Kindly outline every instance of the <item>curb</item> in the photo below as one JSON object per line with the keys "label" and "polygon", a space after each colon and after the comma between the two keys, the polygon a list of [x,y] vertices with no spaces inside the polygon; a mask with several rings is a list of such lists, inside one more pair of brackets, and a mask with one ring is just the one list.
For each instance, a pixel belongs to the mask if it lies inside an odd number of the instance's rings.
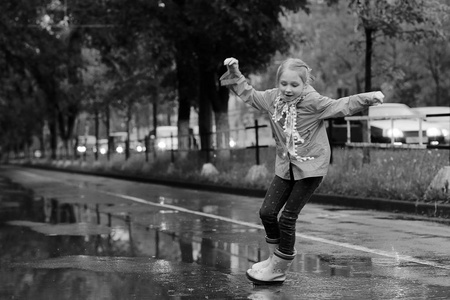
{"label": "curb", "polygon": [[[356,208],[398,213],[405,213],[436,218],[450,219],[450,204],[427,203],[378,198],[365,198],[350,196],[323,194],[314,194],[311,199],[312,203]],[[112,172],[100,172],[59,168],[50,166],[27,165],[15,165],[25,167],[55,171],[78,174],[83,174],[125,180],[138,182],[156,184],[184,188],[193,189],[244,196],[260,198],[265,196],[266,191],[261,189],[243,188],[191,182],[175,180],[162,179]]]}
{"label": "curb", "polygon": [[320,194],[314,194],[311,200],[311,202],[319,204],[324,204],[340,206],[346,206],[356,208],[370,209],[374,210],[401,213],[405,213],[431,217],[436,217],[450,219],[450,204],[427,203],[397,200],[376,198],[363,198],[357,197],[336,195]]}

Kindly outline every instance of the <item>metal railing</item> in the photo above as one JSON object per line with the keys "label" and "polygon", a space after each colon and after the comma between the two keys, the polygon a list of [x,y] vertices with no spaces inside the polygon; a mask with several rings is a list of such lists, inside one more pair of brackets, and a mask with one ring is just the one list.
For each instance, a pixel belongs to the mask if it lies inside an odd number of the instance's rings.
{"label": "metal railing", "polygon": [[[328,129],[331,146],[363,147],[386,148],[422,149],[427,148],[450,149],[450,145],[432,145],[424,143],[424,132],[422,122],[428,117],[435,117],[450,116],[450,114],[435,114],[431,115],[417,115],[407,116],[403,115],[393,116],[355,116],[345,117],[342,126],[332,125],[333,119],[327,120],[329,125]],[[225,132],[209,132],[211,144],[202,147],[200,135],[191,133],[187,136],[179,136],[175,134],[168,136],[159,136],[158,139],[165,139],[169,145],[165,150],[157,149],[157,139],[147,138],[140,143],[145,145],[145,151],[132,150],[130,156],[139,155],[145,155],[145,160],[164,158],[174,162],[185,152],[197,152],[202,161],[211,162],[220,151],[230,151],[234,153],[246,151],[246,161],[254,160],[257,165],[261,164],[261,156],[273,151],[269,147],[274,145],[271,129],[267,124],[260,124],[255,119],[253,125],[241,128],[235,128]],[[403,119],[415,119],[419,121],[418,144],[408,144],[396,145],[393,138],[389,143],[379,143],[372,141],[371,132],[371,121],[390,120],[390,128],[393,129],[396,121]],[[72,149],[71,153],[57,152],[57,159],[80,159],[85,161],[100,160],[110,160],[108,155],[96,155],[92,148],[88,152],[78,153],[76,149]],[[16,153],[11,153],[11,157],[19,158],[24,157],[35,157],[33,150],[29,149]],[[109,153],[115,157],[111,160],[127,160],[123,153],[116,153],[114,149],[109,149]],[[367,142],[361,142],[361,126],[367,126]],[[189,139],[186,147],[178,147],[178,141],[184,138]],[[226,144],[227,138],[235,142],[234,147]],[[50,150],[46,149],[42,158],[49,156]],[[333,130],[339,130],[339,136],[333,137]],[[224,139],[220,142],[221,148],[217,147],[219,139]],[[352,142],[352,133],[354,134]]]}
{"label": "metal railing", "polygon": [[[450,116],[450,114],[430,114],[428,115],[403,115],[381,116],[350,116],[345,118],[347,129],[347,140],[345,144],[346,146],[357,147],[375,147],[379,148],[394,147],[392,146],[409,149],[414,148],[420,149],[429,148],[441,148],[450,149],[450,145],[435,145],[424,143],[423,126],[423,121],[425,121],[427,117]],[[418,120],[418,143],[410,144],[404,143],[400,145],[396,145],[395,138],[393,133],[394,129],[394,124],[396,120]],[[390,139],[390,143],[376,143],[372,141],[371,121],[378,121],[380,120],[390,120],[391,136],[385,137]],[[367,142],[352,142],[351,131],[351,123],[356,121],[363,121],[366,126]]]}

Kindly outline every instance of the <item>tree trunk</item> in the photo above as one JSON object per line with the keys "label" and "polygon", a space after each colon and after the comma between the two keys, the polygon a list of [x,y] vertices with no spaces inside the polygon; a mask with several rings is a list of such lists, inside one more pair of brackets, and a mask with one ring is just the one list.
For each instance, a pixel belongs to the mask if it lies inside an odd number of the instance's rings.
{"label": "tree trunk", "polygon": [[211,76],[211,86],[214,90],[216,96],[212,98],[213,100],[213,109],[215,113],[216,132],[217,132],[216,136],[218,148],[220,150],[218,154],[222,161],[228,161],[231,155],[230,148],[230,129],[228,115],[228,111],[229,91],[226,87],[221,87],[218,81],[219,75],[215,76]]}
{"label": "tree trunk", "polygon": [[214,111],[216,130],[216,140],[217,148],[222,150],[230,148],[229,147],[229,143],[230,137],[229,128],[228,115],[227,111],[216,111],[215,113]]}
{"label": "tree trunk", "polygon": [[51,81],[43,85],[46,89],[45,90],[46,95],[48,98],[48,123],[50,135],[50,143],[51,159],[57,159],[57,154],[58,124],[58,103],[56,95],[56,90],[55,83],[52,79]]}
{"label": "tree trunk", "polygon": [[158,92],[155,97],[155,101],[153,103],[153,127],[155,139],[153,142],[152,147],[153,145],[153,149],[152,149],[154,157],[156,158],[156,147],[155,143],[157,135],[157,132],[156,132],[158,124],[157,120],[158,110]]}
{"label": "tree trunk", "polygon": [[366,45],[365,58],[365,91],[368,92],[372,91],[372,81],[371,83],[372,75],[371,64],[372,60],[373,44],[373,32],[374,32],[372,28],[365,28]]}
{"label": "tree trunk", "polygon": [[438,52],[437,51],[433,51],[433,48],[429,48],[428,55],[428,62],[429,70],[431,74],[436,87],[435,100],[435,105],[439,107],[440,101],[441,90],[440,83],[440,79],[439,60],[440,56]]}
{"label": "tree trunk", "polygon": [[98,154],[100,149],[99,148],[99,113],[97,108],[94,108],[95,124],[95,146],[96,150],[94,153],[95,161],[99,160],[98,159]]}
{"label": "tree trunk", "polygon": [[50,141],[51,159],[53,160],[57,158],[57,124],[56,117],[52,116],[51,116],[49,121]]}
{"label": "tree trunk", "polygon": [[130,126],[132,115],[132,108],[133,104],[132,103],[128,103],[127,107],[126,126],[126,132],[125,151],[125,160],[128,160],[130,156]]}
{"label": "tree trunk", "polygon": [[74,105],[72,105],[68,107],[67,111],[61,112],[63,111],[58,111],[58,121],[59,135],[62,140],[64,146],[65,156],[67,158],[69,153],[68,152],[68,142],[71,138],[73,134],[73,130],[76,118],[77,112],[78,114],[78,108]]}
{"label": "tree trunk", "polygon": [[200,73],[200,78],[199,113],[199,127],[200,141],[201,149],[206,152],[206,162],[210,162],[210,151],[212,147],[211,141],[212,121],[212,117],[211,98],[210,88],[208,84],[208,72],[202,70]]}
{"label": "tree trunk", "polygon": [[106,120],[105,120],[107,139],[107,146],[108,144],[107,151],[107,160],[110,161],[112,148],[112,145],[110,137],[110,111],[108,103],[106,106],[105,112]]}
{"label": "tree trunk", "polygon": [[176,55],[178,90],[178,100],[179,104],[178,111],[178,147],[180,158],[185,158],[190,147],[189,138],[189,126],[191,102],[193,102],[193,98],[196,94],[193,90],[193,86],[191,80],[188,79],[194,76],[192,73],[194,69],[191,65],[191,62],[186,58],[182,45],[179,45],[180,49],[177,49],[177,57]]}
{"label": "tree trunk", "polygon": [[[373,29],[369,27],[366,27],[365,30],[366,45],[365,60],[365,91],[369,93],[372,89],[371,79],[372,75],[371,65],[373,48]],[[369,141],[369,134],[367,124],[366,122],[361,122],[363,123],[362,132],[362,138],[363,142],[368,143]],[[363,164],[369,164],[371,159],[370,156],[370,149],[367,147],[363,147],[363,161],[362,159]],[[367,115],[369,111],[364,110],[362,114]]]}

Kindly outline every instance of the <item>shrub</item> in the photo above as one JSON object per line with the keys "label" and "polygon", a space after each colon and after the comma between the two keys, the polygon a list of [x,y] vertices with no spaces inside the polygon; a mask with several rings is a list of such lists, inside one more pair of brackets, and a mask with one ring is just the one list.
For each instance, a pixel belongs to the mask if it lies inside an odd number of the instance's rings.
{"label": "shrub", "polygon": [[[369,197],[413,201],[437,201],[450,202],[448,193],[440,191],[431,191],[425,196],[432,180],[442,167],[450,165],[449,150],[407,149],[370,149],[371,161],[368,165],[362,163],[362,149],[354,148],[333,148],[333,162],[330,166],[328,173],[317,192],[320,193],[363,197]],[[97,162],[74,161],[70,164],[59,161],[41,160],[31,163],[78,169],[91,169],[107,172],[111,171],[131,174],[135,174],[152,178],[176,180],[199,183],[210,183],[234,187],[247,188],[267,189],[274,175],[274,164],[275,152],[273,148],[267,148],[261,153],[262,161],[261,167],[269,171],[261,173],[257,180],[246,180],[249,170],[255,165],[254,152],[245,149],[233,150],[225,161],[219,161],[215,154],[211,154],[211,161],[220,173],[210,177],[201,177],[201,170],[205,160],[205,152],[190,152],[178,157],[172,164],[170,153],[159,153],[147,163],[145,157],[141,155],[132,156],[129,160],[125,161],[122,156],[109,161]],[[22,161],[16,160],[15,163],[30,163],[29,161]]]}

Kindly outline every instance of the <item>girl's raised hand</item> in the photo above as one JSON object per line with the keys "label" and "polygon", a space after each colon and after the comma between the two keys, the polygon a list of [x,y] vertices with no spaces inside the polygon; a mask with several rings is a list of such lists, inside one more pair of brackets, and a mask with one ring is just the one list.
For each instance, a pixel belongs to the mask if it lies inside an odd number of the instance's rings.
{"label": "girl's raised hand", "polygon": [[224,60],[224,64],[227,68],[230,73],[233,74],[239,75],[241,74],[239,70],[238,61],[238,60],[232,57]]}
{"label": "girl's raised hand", "polygon": [[378,91],[373,94],[373,103],[374,101],[373,105],[378,105],[383,103],[383,100],[385,96],[384,95],[381,91]]}

